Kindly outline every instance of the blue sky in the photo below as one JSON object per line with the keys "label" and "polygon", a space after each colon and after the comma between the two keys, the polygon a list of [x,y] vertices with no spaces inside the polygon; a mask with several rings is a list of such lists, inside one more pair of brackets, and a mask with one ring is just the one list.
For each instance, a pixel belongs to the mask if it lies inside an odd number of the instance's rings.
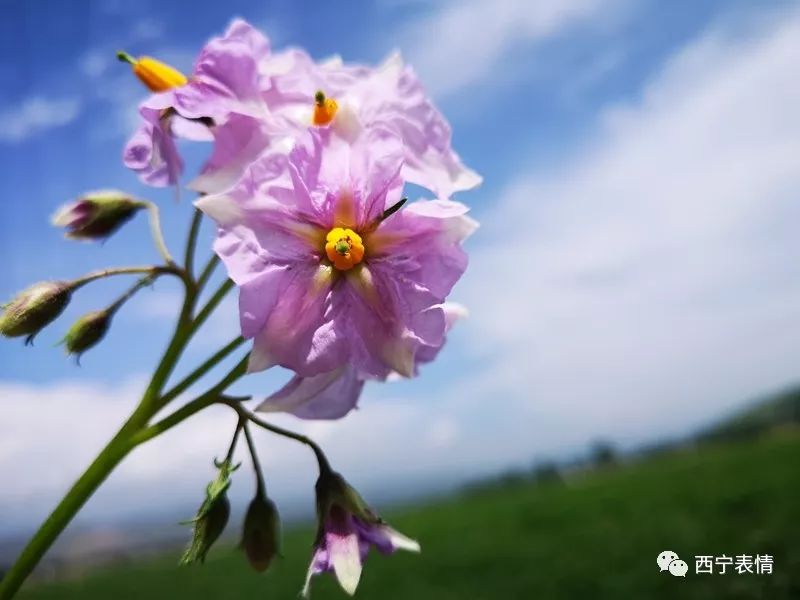
{"label": "blue sky", "polygon": [[[800,215],[800,83],[795,74],[800,58],[800,9],[796,3],[515,0],[428,3],[421,0],[386,0],[374,3],[248,2],[95,2],[29,2],[7,3],[0,29],[0,194],[5,206],[0,229],[0,297],[7,298],[36,279],[73,277],[96,267],[155,261],[143,215],[103,246],[66,242],[47,222],[58,205],[91,188],[118,187],[160,203],[169,243],[176,253],[187,225],[190,195],[177,204],[171,192],[145,189],[119,162],[144,92],[113,52],[152,54],[188,70],[201,44],[238,15],[263,28],[276,46],[303,45],[318,59],[339,52],[346,60],[375,63],[396,48],[412,63],[452,124],[456,149],[486,179],[481,189],[460,196],[483,224],[469,244],[473,264],[452,297],[471,309],[438,361],[414,381],[367,387],[360,411],[337,423],[281,422],[318,437],[340,469],[369,493],[457,482],[474,475],[579,450],[598,437],[626,445],[682,433],[734,409],[747,399],[797,380],[800,339],[800,277],[796,224]],[[0,344],[0,474],[14,483],[0,494],[3,521],[25,529],[41,518],[133,406],[165,340],[179,290],[164,280],[129,304],[100,348],[87,353],[80,369],[53,346],[74,317],[103,305],[126,285],[111,280],[83,289],[63,318],[27,349],[16,339]],[[134,455],[86,508],[84,520],[117,518],[166,507],[193,507],[210,472],[210,458],[224,451],[234,422],[225,412],[212,410]],[[310,507],[313,463],[304,450],[281,440],[262,439],[265,468],[278,500]],[[234,296],[185,358],[188,367],[237,334]],[[264,396],[287,376],[278,372],[250,377],[240,391]],[[251,481],[245,476],[233,488],[242,499],[250,493]],[[206,149],[187,146],[190,166],[197,165]],[[156,508],[147,501],[156,485],[163,499]]]}

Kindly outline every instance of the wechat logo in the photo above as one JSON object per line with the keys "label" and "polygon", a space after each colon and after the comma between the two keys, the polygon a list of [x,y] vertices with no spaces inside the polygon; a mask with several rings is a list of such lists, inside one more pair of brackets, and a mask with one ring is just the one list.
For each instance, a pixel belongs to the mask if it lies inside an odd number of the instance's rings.
{"label": "wechat logo", "polygon": [[676,553],[671,551],[662,551],[657,558],[657,563],[661,572],[667,571],[674,576],[679,577],[685,577],[688,570],[688,566],[686,562],[680,559]]}

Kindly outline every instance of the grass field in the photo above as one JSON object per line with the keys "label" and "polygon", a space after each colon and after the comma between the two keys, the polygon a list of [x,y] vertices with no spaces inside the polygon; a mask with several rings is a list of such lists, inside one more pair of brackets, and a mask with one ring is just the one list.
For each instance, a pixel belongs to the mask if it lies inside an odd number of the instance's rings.
{"label": "grass field", "polygon": [[[568,479],[567,484],[517,485],[484,491],[389,516],[397,528],[422,541],[423,555],[369,556],[357,597],[381,599],[487,600],[541,598],[685,599],[700,598],[800,598],[800,433],[786,430],[758,440],[682,452]],[[266,575],[251,573],[237,550],[216,547],[205,567],[177,568],[177,556],[95,574],[82,581],[30,586],[20,597],[26,600],[84,599],[88,600],[294,598],[302,584],[312,535],[310,529],[291,531],[285,537],[285,559]],[[696,575],[694,555],[773,554],[774,575]],[[666,548],[676,552],[691,566],[684,580],[658,571],[656,556]],[[316,579],[312,596],[318,599],[346,597],[330,576]]]}

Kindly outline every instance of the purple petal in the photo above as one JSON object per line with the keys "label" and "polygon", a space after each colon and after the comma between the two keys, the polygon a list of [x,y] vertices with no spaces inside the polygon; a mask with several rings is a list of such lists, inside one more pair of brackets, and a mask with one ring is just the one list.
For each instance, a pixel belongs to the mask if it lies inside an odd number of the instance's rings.
{"label": "purple petal", "polygon": [[300,377],[295,375],[283,388],[269,397],[255,409],[261,412],[286,412],[303,419],[339,419],[355,408],[364,385],[364,381],[358,377],[354,369],[346,367],[312,377]]}

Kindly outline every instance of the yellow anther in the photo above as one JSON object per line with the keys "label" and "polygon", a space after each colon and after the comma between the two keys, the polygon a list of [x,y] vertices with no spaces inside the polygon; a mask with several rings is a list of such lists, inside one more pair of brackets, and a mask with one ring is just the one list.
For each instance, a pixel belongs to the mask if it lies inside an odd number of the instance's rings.
{"label": "yellow anther", "polygon": [[338,108],[338,104],[334,99],[326,97],[322,91],[318,91],[315,96],[314,110],[312,120],[312,124],[316,126],[324,126],[330,124],[336,115]]}
{"label": "yellow anther", "polygon": [[185,85],[188,81],[185,75],[173,67],[155,59],[147,56],[142,56],[137,59],[124,52],[117,52],[118,59],[131,65],[134,73],[147,88],[156,93],[165,91]]}
{"label": "yellow anther", "polygon": [[359,235],[349,228],[336,227],[330,230],[326,237],[325,251],[328,258],[336,269],[344,271],[351,269],[362,261],[365,253],[365,250],[362,239]]}

